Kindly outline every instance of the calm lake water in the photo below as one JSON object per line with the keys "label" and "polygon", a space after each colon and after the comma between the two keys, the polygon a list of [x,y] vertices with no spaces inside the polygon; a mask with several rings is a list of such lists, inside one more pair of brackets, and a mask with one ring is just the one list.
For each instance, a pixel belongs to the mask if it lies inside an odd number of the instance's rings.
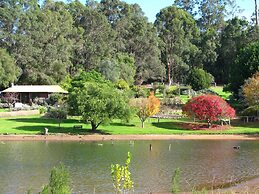
{"label": "calm lake water", "polygon": [[[43,185],[48,183],[49,176],[51,168],[60,162],[64,163],[71,174],[73,193],[94,193],[113,193],[112,181],[110,174],[110,165],[113,163],[119,163],[123,164],[125,162],[128,150],[132,153],[132,159],[130,168],[135,185],[135,193],[166,192],[171,190],[171,180],[174,170],[179,167],[182,171],[181,180],[182,189],[186,191],[190,190],[194,187],[223,184],[227,182],[237,181],[254,177],[259,176],[259,141],[251,141],[187,140],[172,140],[168,141],[135,141],[133,145],[128,141],[101,142],[102,146],[98,145],[100,142],[0,142],[0,193],[9,194],[18,194],[26,193],[29,188],[36,194]],[[237,145],[241,146],[238,151],[232,148]],[[152,144],[152,151],[149,150],[149,144]]]}

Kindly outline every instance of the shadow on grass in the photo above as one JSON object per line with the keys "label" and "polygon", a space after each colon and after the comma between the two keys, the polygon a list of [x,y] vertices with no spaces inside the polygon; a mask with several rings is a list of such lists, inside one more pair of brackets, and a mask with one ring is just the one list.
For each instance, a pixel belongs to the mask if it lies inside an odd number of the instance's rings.
{"label": "shadow on grass", "polygon": [[183,130],[187,130],[189,129],[184,129],[181,125],[184,123],[182,122],[158,122],[160,123],[156,122],[152,122],[151,124],[156,127],[159,128],[161,128],[171,130],[177,130],[181,131]]}
{"label": "shadow on grass", "polygon": [[115,126],[119,126],[123,127],[124,126],[131,127],[135,127],[135,125],[134,124],[122,123],[111,123],[108,125]]}
{"label": "shadow on grass", "polygon": [[[10,121],[17,122],[38,123],[56,124],[57,122],[57,120],[56,119],[52,119],[41,117],[39,118],[15,118],[7,119]],[[62,120],[62,123],[73,123],[77,124],[80,123],[79,120],[73,119],[65,119],[67,120]]]}
{"label": "shadow on grass", "polygon": [[[254,122],[243,124],[239,122],[232,122],[232,125],[230,126],[237,127],[243,127],[244,129],[234,129],[230,131],[227,130],[229,130],[228,128],[224,129],[225,128],[221,129],[191,129],[185,128],[184,124],[192,123],[190,122],[184,122],[179,121],[181,122],[166,122],[152,123],[152,125],[158,128],[161,128],[169,130],[174,130],[179,132],[180,133],[184,133],[188,131],[188,133],[196,133],[198,130],[199,132],[197,133],[202,134],[204,133],[206,134],[210,133],[211,134],[234,134],[245,135],[252,138],[257,137],[259,136],[259,122]],[[247,127],[247,130],[244,130],[246,129]]]}
{"label": "shadow on grass", "polygon": [[52,134],[58,133],[67,134],[75,135],[78,134],[83,135],[98,134],[102,134],[107,135],[110,133],[107,133],[101,130],[92,131],[90,128],[84,128],[80,129],[71,127],[63,127],[61,123],[61,127],[59,129],[58,125],[56,126],[51,125],[47,125],[29,126],[20,126],[15,128],[15,129],[20,130],[26,131],[35,132],[35,134],[43,134],[45,128],[48,128],[48,132]]}

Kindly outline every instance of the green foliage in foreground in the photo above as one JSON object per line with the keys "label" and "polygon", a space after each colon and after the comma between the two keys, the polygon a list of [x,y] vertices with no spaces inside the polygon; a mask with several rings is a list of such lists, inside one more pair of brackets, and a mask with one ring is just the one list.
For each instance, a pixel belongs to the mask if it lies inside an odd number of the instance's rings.
{"label": "green foliage in foreground", "polygon": [[[144,129],[141,128],[141,124],[138,118],[135,118],[126,124],[119,121],[121,120],[113,120],[113,122],[108,125],[100,125],[98,132],[105,134],[259,134],[259,127],[258,122],[243,123],[243,121],[238,122],[236,121],[232,121],[232,128],[225,130],[195,130],[183,129],[182,125],[186,122],[191,122],[191,120],[183,119],[178,120],[166,119],[160,119],[160,122],[158,124],[157,119],[152,118],[147,120],[146,124]],[[53,119],[46,119],[39,116],[29,116],[25,117],[0,118],[0,134],[38,134],[43,132],[45,127],[49,129],[48,132],[53,134],[57,133],[76,134],[90,134],[92,133],[90,124],[86,124],[82,123],[78,119],[72,118],[65,120],[61,123],[61,128],[59,128],[57,120]],[[74,128],[74,125],[82,125],[82,129],[78,128]]]}
{"label": "green foliage in foreground", "polygon": [[174,194],[178,194],[180,191],[180,185],[179,187],[180,183],[180,180],[181,172],[180,168],[177,168],[174,173],[173,177],[172,178],[172,193]]}
{"label": "green foliage in foreground", "polygon": [[51,175],[49,180],[49,184],[44,186],[43,190],[39,193],[42,194],[71,194],[70,183],[70,178],[69,173],[63,164],[58,165],[60,166],[54,167],[51,171]]}
{"label": "green foliage in foreground", "polygon": [[111,174],[113,182],[113,185],[116,193],[126,193],[134,189],[134,183],[131,179],[131,174],[129,170],[129,166],[131,159],[131,155],[129,151],[127,157],[125,164],[125,166],[117,164],[113,165],[112,163],[111,168]]}

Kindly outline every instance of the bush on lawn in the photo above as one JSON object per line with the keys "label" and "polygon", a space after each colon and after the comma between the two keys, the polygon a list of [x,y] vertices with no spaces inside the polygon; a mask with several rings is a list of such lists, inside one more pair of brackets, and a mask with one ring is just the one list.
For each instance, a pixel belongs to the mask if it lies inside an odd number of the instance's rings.
{"label": "bush on lawn", "polygon": [[192,88],[192,89],[196,91],[204,89],[209,88],[211,83],[214,81],[214,77],[213,76],[202,69],[194,68],[189,73],[187,80],[186,80],[188,85],[189,84]]}
{"label": "bush on lawn", "polygon": [[49,118],[58,119],[64,120],[62,119],[67,119],[68,112],[67,112],[66,108],[56,107],[50,107],[47,112],[45,116],[45,117]]}
{"label": "bush on lawn", "polygon": [[187,115],[192,118],[197,118],[200,120],[207,121],[209,127],[210,127],[212,122],[215,121],[222,119],[235,117],[235,110],[230,106],[229,106],[227,102],[220,97],[215,95],[204,95],[200,96],[194,97],[187,102],[183,108],[183,112]]}

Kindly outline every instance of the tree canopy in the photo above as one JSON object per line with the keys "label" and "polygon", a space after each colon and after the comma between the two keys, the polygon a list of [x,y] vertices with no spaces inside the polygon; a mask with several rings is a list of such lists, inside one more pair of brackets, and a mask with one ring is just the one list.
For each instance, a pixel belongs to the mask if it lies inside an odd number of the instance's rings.
{"label": "tree canopy", "polygon": [[11,57],[5,49],[1,49],[0,47],[0,87],[2,88],[7,87],[12,83],[16,82],[20,73],[20,69],[16,66],[15,65],[14,59]]}
{"label": "tree canopy", "polygon": [[244,86],[243,84],[242,90],[246,103],[250,106],[252,106],[259,105],[259,69],[254,75],[246,80]]}
{"label": "tree canopy", "polygon": [[258,56],[259,50],[259,41],[248,44],[246,47],[242,48],[238,54],[234,64],[233,65],[230,74],[230,84],[229,89],[235,93],[237,95],[241,87],[244,83],[244,81],[250,77],[258,71],[259,67],[259,54]]}
{"label": "tree canopy", "polygon": [[190,60],[198,53],[198,49],[194,43],[196,37],[198,37],[199,33],[196,23],[194,19],[190,14],[185,11],[174,6],[170,6],[161,10],[157,15],[157,18],[155,22],[155,26],[157,27],[159,36],[162,41],[161,48],[162,58],[162,62],[166,65],[167,69],[167,80],[170,86],[172,81],[179,81],[191,65],[194,61]]}
{"label": "tree canopy", "polygon": [[126,120],[130,114],[130,111],[128,105],[128,101],[127,96],[113,86],[113,84],[105,80],[101,75],[93,71],[89,73],[83,72],[73,80],[72,79],[68,102],[69,103],[70,113],[73,115],[77,115],[81,116],[83,121],[90,123],[94,132],[100,124],[111,121],[113,119],[117,118]]}
{"label": "tree canopy", "polygon": [[196,91],[204,89],[209,88],[211,84],[214,80],[213,76],[202,69],[194,68],[189,73],[187,80],[187,84],[188,84],[193,87],[191,88]]}
{"label": "tree canopy", "polygon": [[[150,22],[138,4],[133,4],[118,0],[86,1],[85,5],[76,0],[66,2],[49,0],[44,1],[34,0],[6,0],[0,2],[0,47],[12,58],[15,67],[8,79],[2,78],[2,88],[7,87],[12,81],[21,84],[57,84],[64,83],[67,78],[73,78],[81,72],[94,70],[99,72],[107,79],[115,83],[123,79],[131,86],[155,82],[187,84],[188,70],[196,68],[202,69],[214,76],[217,83],[224,84],[230,84],[230,89],[236,93],[245,80],[255,72],[251,72],[246,76],[241,76],[237,87],[233,85],[237,64],[245,59],[240,60],[244,54],[243,50],[259,40],[259,31],[255,20],[250,21],[235,17],[238,10],[235,0],[176,0],[172,6],[165,7],[158,12],[154,23]],[[257,4],[251,2],[256,8]]]}
{"label": "tree canopy", "polygon": [[198,119],[203,121],[207,121],[210,128],[212,122],[215,121],[222,119],[230,118],[234,118],[235,116],[235,110],[231,107],[229,106],[227,102],[222,99],[221,97],[214,95],[203,95],[195,97],[194,97],[187,102],[184,106],[183,108],[183,112],[192,118],[198,118]]}

